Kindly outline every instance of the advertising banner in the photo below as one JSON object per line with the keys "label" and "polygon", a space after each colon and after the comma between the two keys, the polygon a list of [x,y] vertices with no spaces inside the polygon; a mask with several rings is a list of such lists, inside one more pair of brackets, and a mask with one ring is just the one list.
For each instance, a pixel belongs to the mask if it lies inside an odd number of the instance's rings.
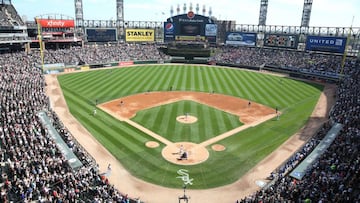
{"label": "advertising banner", "polygon": [[169,41],[173,41],[175,36],[175,23],[169,22],[164,22],[164,40],[165,42]]}
{"label": "advertising banner", "polygon": [[134,65],[134,61],[121,61],[121,63],[120,61],[118,65],[121,66],[127,66]]}
{"label": "advertising banner", "polygon": [[126,29],[125,41],[128,42],[154,42],[155,40],[155,30],[153,29]]}
{"label": "advertising banner", "polygon": [[264,46],[274,47],[287,48],[297,49],[298,43],[298,35],[280,34],[265,34],[264,41]]}
{"label": "advertising banner", "polygon": [[320,51],[325,52],[340,53],[344,53],[346,45],[347,38],[345,37],[335,37],[315,36],[307,36],[305,49],[308,51]]}
{"label": "advertising banner", "polygon": [[64,72],[68,72],[66,73],[70,72],[74,72],[75,70],[75,68],[66,68],[65,67]]}
{"label": "advertising banner", "polygon": [[37,19],[37,23],[39,23],[40,24],[42,28],[74,28],[75,26],[74,20],[70,20],[54,19]]}
{"label": "advertising banner", "polygon": [[203,36],[176,36],[175,39],[177,41],[200,41],[198,40],[204,41],[205,39],[205,37]]}
{"label": "advertising banner", "polygon": [[81,71],[86,71],[90,70],[90,67],[87,65],[83,66],[81,66]]}
{"label": "advertising banner", "polygon": [[232,45],[238,45],[251,46],[255,46],[256,44],[257,34],[255,33],[234,32],[228,32],[226,36],[225,43],[225,44]]}
{"label": "advertising banner", "polygon": [[217,36],[217,24],[206,24],[205,29],[205,36]]}

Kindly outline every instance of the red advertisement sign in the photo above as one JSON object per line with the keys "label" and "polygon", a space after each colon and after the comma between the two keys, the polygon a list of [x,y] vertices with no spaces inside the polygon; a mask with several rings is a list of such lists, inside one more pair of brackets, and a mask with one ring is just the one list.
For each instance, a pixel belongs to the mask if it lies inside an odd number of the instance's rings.
{"label": "red advertisement sign", "polygon": [[74,72],[75,70],[75,68],[66,68],[65,67],[64,72]]}
{"label": "red advertisement sign", "polygon": [[75,24],[74,20],[69,20],[51,19],[37,19],[37,23],[38,23],[44,28],[71,28],[75,27]]}
{"label": "red advertisement sign", "polygon": [[127,66],[134,65],[134,61],[121,61],[123,62],[119,62],[119,66]]}

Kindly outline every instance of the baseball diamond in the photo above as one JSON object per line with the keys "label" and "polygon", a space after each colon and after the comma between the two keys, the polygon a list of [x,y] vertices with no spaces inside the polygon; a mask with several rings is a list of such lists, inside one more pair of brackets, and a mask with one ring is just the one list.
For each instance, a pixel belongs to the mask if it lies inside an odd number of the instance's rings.
{"label": "baseball diamond", "polygon": [[[127,122],[131,125],[140,129],[151,136],[167,145],[162,151],[162,154],[165,159],[176,164],[197,164],[206,160],[208,156],[208,153],[204,147],[234,134],[248,127],[254,126],[276,116],[273,109],[257,104],[253,104],[251,108],[247,104],[247,100],[240,99],[235,97],[230,97],[225,95],[194,92],[183,92],[176,91],[172,92],[156,92],[140,94],[114,100],[98,106],[106,112],[123,121]],[[151,108],[151,106],[161,105],[163,106],[169,103],[177,105],[187,105],[176,102],[178,100],[193,100],[204,104],[210,105],[223,111],[237,114],[239,120],[246,124],[245,126],[233,128],[236,126],[236,121],[231,127],[234,129],[230,129],[222,134],[198,144],[190,143],[184,152],[180,152],[180,156],[184,153],[187,156],[185,160],[179,158],[179,153],[176,153],[179,144],[175,144],[156,134],[143,126],[137,124],[128,120],[130,118],[135,116],[137,112],[143,109]],[[198,118],[187,113],[176,117],[176,121],[182,123],[189,124],[197,122]],[[179,137],[184,140],[192,140],[190,136],[201,136],[204,132],[195,133],[190,131],[186,132],[179,130],[175,130],[172,135],[179,133]],[[212,123],[200,118],[199,123],[204,123],[203,127],[195,125],[189,127],[192,129],[197,128],[205,129],[207,125],[212,125]],[[119,107],[119,101],[124,101],[129,105],[126,107],[122,105]],[[204,106],[197,108],[201,111],[210,111],[210,109],[203,109],[206,107]],[[169,125],[179,129],[175,124],[171,124],[169,119]],[[137,123],[142,123],[142,120],[136,119]],[[166,136],[167,135],[161,134],[164,136],[174,138],[170,135]],[[189,109],[184,110],[187,112],[192,111]],[[150,109],[150,117],[153,113]],[[220,113],[218,113],[217,117],[221,117]],[[195,106],[188,101],[189,105]],[[226,116],[230,119],[230,114]],[[238,123],[238,125],[242,125],[242,123]],[[188,134],[187,136],[183,134]]]}
{"label": "baseball diamond", "polygon": [[[127,68],[114,69],[109,77],[109,70],[101,70],[62,75],[58,76],[60,84],[70,111],[89,132],[133,175],[148,182],[172,188],[181,188],[183,184],[173,177],[180,166],[188,171],[194,179],[193,183],[189,189],[208,189],[231,184],[238,180],[258,163],[304,126],[313,110],[324,86],[282,77],[283,83],[278,83],[280,77],[236,69],[188,65],[164,65],[134,66]],[[242,127],[241,120],[245,125],[261,121],[259,125],[253,125],[243,130],[232,132],[230,136],[203,145],[209,154],[207,158],[196,160],[197,164],[183,164],[187,162],[191,162],[195,155],[189,153],[188,160],[180,161],[170,161],[162,155],[167,146],[175,146],[170,152],[175,154],[178,150],[179,143],[188,142],[198,145],[226,132]],[[199,121],[193,124],[180,124],[176,121],[176,117],[187,112],[199,119],[203,119],[206,125]],[[96,116],[90,115],[96,100],[99,104]],[[276,106],[282,114],[280,120],[274,119]],[[146,147],[149,141],[158,143],[159,147]],[[224,146],[223,150],[213,150],[215,144]],[[156,135],[155,137],[140,128],[144,127]],[[103,109],[108,105],[112,106],[113,110]],[[120,114],[120,119],[114,119],[114,114]],[[182,102],[191,99],[196,102]],[[169,92],[169,86],[173,86],[173,90]],[[232,114],[237,115],[234,121]],[[200,100],[199,95],[204,96]],[[247,105],[251,100],[251,106]],[[205,108],[208,104],[211,108]]]}

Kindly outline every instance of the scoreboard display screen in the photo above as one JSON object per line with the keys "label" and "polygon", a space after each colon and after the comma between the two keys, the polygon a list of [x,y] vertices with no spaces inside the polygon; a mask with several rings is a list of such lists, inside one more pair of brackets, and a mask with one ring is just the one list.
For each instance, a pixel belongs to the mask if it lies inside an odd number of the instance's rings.
{"label": "scoreboard display screen", "polygon": [[296,35],[275,34],[274,34],[265,34],[264,41],[264,46],[276,47],[285,48],[291,48],[296,49],[298,44],[298,36]]}
{"label": "scoreboard display screen", "polygon": [[199,24],[181,24],[180,27],[180,35],[190,36],[194,36],[202,34],[201,33],[201,25]]}
{"label": "scoreboard display screen", "polygon": [[88,28],[90,29],[86,29],[87,41],[90,42],[106,42],[117,41],[117,33],[116,29],[104,29],[100,28],[96,29],[92,29]]}
{"label": "scoreboard display screen", "polygon": [[166,20],[163,25],[164,31],[164,42],[183,41],[205,41],[212,44],[216,43],[217,41],[218,28],[216,22],[212,18],[205,16],[197,14],[191,11],[187,12],[189,13],[173,16]]}

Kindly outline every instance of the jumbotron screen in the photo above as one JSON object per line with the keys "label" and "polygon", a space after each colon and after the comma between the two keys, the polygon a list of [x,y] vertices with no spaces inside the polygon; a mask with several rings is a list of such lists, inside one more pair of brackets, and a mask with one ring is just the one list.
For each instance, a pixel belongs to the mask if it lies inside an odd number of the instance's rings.
{"label": "jumbotron screen", "polygon": [[201,25],[199,24],[181,24],[180,27],[180,35],[191,36],[196,36],[201,34]]}

